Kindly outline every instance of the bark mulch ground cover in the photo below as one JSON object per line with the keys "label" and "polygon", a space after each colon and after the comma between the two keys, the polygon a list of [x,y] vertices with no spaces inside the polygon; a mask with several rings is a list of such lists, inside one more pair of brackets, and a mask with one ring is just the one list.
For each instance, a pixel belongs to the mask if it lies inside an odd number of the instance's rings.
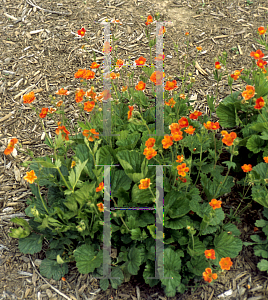
{"label": "bark mulch ground cover", "polygon": [[[116,33],[118,58],[127,60],[129,55],[133,61],[143,55],[149,63],[150,55],[148,41],[145,34],[145,20],[149,14],[161,13],[161,21],[173,21],[164,35],[165,73],[174,79],[179,73],[178,58],[173,42],[179,43],[179,61],[183,70],[186,51],[185,32],[190,32],[188,63],[195,58],[197,45],[203,48],[198,55],[196,69],[186,69],[192,72],[196,80],[195,84],[189,93],[195,109],[209,114],[205,95],[216,95],[216,82],[213,77],[214,59],[225,50],[228,54],[227,69],[230,75],[236,70],[251,67],[250,52],[260,49],[265,53],[264,47],[255,41],[258,37],[257,28],[268,24],[268,4],[266,0],[230,0],[226,1],[214,0],[135,0],[131,1],[117,0],[61,0],[2,0],[0,4],[0,188],[0,299],[161,299],[166,299],[160,284],[152,288],[142,282],[142,276],[132,276],[131,281],[123,284],[116,290],[100,291],[98,280],[88,275],[80,275],[75,265],[71,265],[65,281],[46,280],[40,276],[38,269],[41,261],[44,257],[44,251],[34,255],[24,255],[19,252],[17,240],[9,237],[10,227],[15,225],[9,220],[16,215],[28,219],[24,213],[27,198],[32,194],[23,178],[26,171],[19,163],[30,160],[30,156],[19,153],[7,156],[3,153],[10,138],[16,137],[25,149],[33,151],[35,157],[50,154],[50,150],[43,142],[43,132],[38,115],[27,106],[23,104],[22,95],[34,91],[37,98],[33,104],[40,112],[42,107],[51,107],[49,95],[53,94],[62,87],[70,91],[70,95],[66,97],[66,114],[73,125],[84,117],[78,115],[78,109],[74,100],[75,90],[82,85],[73,75],[78,69],[89,68],[93,60],[93,49],[97,56],[96,61],[102,64],[103,28],[100,22],[105,19],[119,19],[123,24],[119,26]],[[198,299],[210,300],[217,299],[268,299],[268,280],[267,273],[259,271],[256,266],[259,260],[254,254],[251,247],[244,248],[234,261],[233,267],[216,281],[212,287],[203,282],[192,282],[187,292],[169,299],[191,300]],[[241,215],[241,222],[236,224],[241,231],[242,241],[250,241],[256,219],[261,218],[262,207],[255,203]],[[241,201],[238,191],[243,192],[243,187],[236,184],[231,193],[222,196],[223,208],[227,214],[231,208],[235,210]],[[226,75],[220,83],[216,107],[230,93]],[[45,128],[54,137],[57,124],[50,120],[44,120]],[[76,32],[84,26],[86,30],[87,42],[80,38]],[[243,90],[246,84],[234,82],[233,91]],[[94,81],[95,92],[101,92],[103,88],[101,81]],[[226,151],[222,154],[218,164],[230,158]],[[141,69],[135,69],[134,84],[136,84]],[[245,199],[240,208],[241,210],[249,203]],[[237,174],[231,171],[230,175],[239,180]],[[125,85],[120,77],[119,86]],[[115,28],[112,24],[110,30],[114,33]],[[101,78],[98,70],[95,78]],[[222,298],[217,297],[229,290]],[[218,120],[214,113],[212,121]]]}

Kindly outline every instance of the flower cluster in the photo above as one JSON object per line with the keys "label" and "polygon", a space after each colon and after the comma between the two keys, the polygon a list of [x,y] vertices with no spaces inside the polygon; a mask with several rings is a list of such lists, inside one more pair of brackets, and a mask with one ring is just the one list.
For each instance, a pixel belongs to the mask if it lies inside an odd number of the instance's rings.
{"label": "flower cluster", "polygon": [[[206,268],[204,273],[203,271],[203,279],[207,282],[211,283],[213,281],[211,280],[216,280],[217,278],[218,277],[216,273],[212,273],[212,269],[211,268],[207,268]],[[230,270],[230,269],[233,264],[233,262],[231,261],[230,257],[225,257],[227,258],[221,258],[221,261],[220,259],[219,264],[222,270]],[[215,260],[216,258],[214,249],[208,249],[210,250],[205,250],[204,254],[207,259]]]}

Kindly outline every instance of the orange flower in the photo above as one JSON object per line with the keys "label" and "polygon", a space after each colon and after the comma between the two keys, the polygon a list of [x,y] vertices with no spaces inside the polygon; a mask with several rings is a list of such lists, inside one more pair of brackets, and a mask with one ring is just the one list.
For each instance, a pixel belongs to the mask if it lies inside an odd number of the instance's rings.
{"label": "orange flower", "polygon": [[250,54],[250,56],[254,58],[255,59],[260,59],[264,57],[264,55],[261,50],[257,50],[256,52],[252,51]]}
{"label": "orange flower", "polygon": [[100,212],[103,212],[104,211],[104,207],[103,203],[98,203],[97,205]]}
{"label": "orange flower", "polygon": [[219,123],[217,122],[214,123],[213,121],[211,124],[211,130],[215,130],[219,129]]}
{"label": "orange flower", "polygon": [[224,130],[220,132],[222,133],[221,134],[224,136],[227,134],[228,134],[228,132]]}
{"label": "orange flower", "polygon": [[39,113],[40,118],[45,118],[47,115],[49,109],[47,108],[42,108],[40,115]]}
{"label": "orange flower", "polygon": [[237,137],[236,133],[234,132],[229,133],[231,134],[226,133],[228,134],[225,134],[223,140],[222,138],[222,142],[228,146],[232,146],[233,144],[234,139]]}
{"label": "orange flower", "polygon": [[112,79],[116,79],[117,77],[116,73],[112,72],[110,75],[111,80]]}
{"label": "orange flower", "polygon": [[202,49],[202,47],[201,48],[200,46],[195,48],[199,51],[203,50]]}
{"label": "orange flower", "polygon": [[260,109],[264,107],[265,103],[264,99],[262,98],[264,97],[261,97],[256,100],[256,105],[253,107],[256,109]]}
{"label": "orange flower", "polygon": [[168,102],[165,101],[165,104],[172,107],[170,108],[173,108],[176,103],[172,97],[171,100],[170,98]]}
{"label": "orange flower", "polygon": [[235,80],[237,80],[241,74],[241,73],[243,70],[244,69],[239,70],[241,71],[237,70],[234,72],[234,74],[229,75]]}
{"label": "orange flower", "polygon": [[184,160],[184,156],[182,155],[178,155],[177,158],[176,162],[180,163]]}
{"label": "orange flower", "polygon": [[136,65],[144,65],[146,61],[146,57],[145,59],[142,55],[139,59],[135,60]]}
{"label": "orange flower", "polygon": [[69,95],[70,92],[68,90],[64,90],[62,87],[59,91],[55,92],[55,94],[60,95],[66,95],[64,96]]}
{"label": "orange flower", "polygon": [[221,69],[220,62],[215,62],[215,68],[217,69]]}
{"label": "orange flower", "polygon": [[7,147],[4,152],[5,155],[8,155],[12,153],[14,149],[15,144],[19,142],[18,141],[16,138],[12,138],[14,139],[11,139]]}
{"label": "orange flower", "polygon": [[104,186],[104,182],[101,182],[97,188],[96,187],[96,192],[98,192],[102,190]]}
{"label": "orange flower", "polygon": [[202,112],[196,111],[193,112],[195,113],[191,113],[189,117],[190,119],[194,120],[198,119],[198,117],[202,115]]}
{"label": "orange flower", "polygon": [[254,232],[257,232],[259,229],[256,227],[254,227],[253,231],[254,229]]}
{"label": "orange flower", "polygon": [[187,32],[186,31],[185,36],[188,36],[189,34],[189,32]]}
{"label": "orange flower", "polygon": [[79,69],[74,75],[75,78],[83,78],[85,73],[86,73],[86,69]]}
{"label": "orange flower", "polygon": [[220,264],[222,270],[230,270],[230,268],[233,264],[230,258],[231,257],[225,257],[227,258],[222,258],[219,263],[219,266]]}
{"label": "orange flower", "polygon": [[84,36],[86,31],[85,28],[82,28],[76,32],[78,32],[78,35],[83,36]]}
{"label": "orange flower", "polygon": [[100,64],[95,63],[97,62],[92,62],[91,67],[89,68],[94,69],[95,69],[99,68]]}
{"label": "orange flower", "polygon": [[182,117],[178,122],[181,128],[188,127],[189,125],[188,119],[184,117]]}
{"label": "orange flower", "polygon": [[158,154],[157,153],[152,147],[146,147],[144,150],[143,154],[147,157],[145,158],[149,160]]}
{"label": "orange flower", "polygon": [[145,142],[145,146],[149,148],[149,147],[153,147],[155,143],[156,140],[154,138],[150,138]]}
{"label": "orange flower", "polygon": [[121,92],[125,92],[126,91],[128,87],[127,86],[123,86],[121,90],[123,91]]}
{"label": "orange flower", "polygon": [[124,61],[120,59],[117,59],[116,66],[116,67],[120,69],[124,64]]}
{"label": "orange flower", "polygon": [[176,80],[171,81],[173,82],[169,81],[166,82],[165,90],[169,90],[167,91],[173,90],[177,88],[178,88]]}
{"label": "orange flower", "polygon": [[210,205],[213,209],[214,210],[218,208],[221,208],[222,201],[219,201],[215,199],[212,199],[211,202],[209,202]]}
{"label": "orange flower", "polygon": [[145,90],[146,85],[143,81],[139,81],[138,85],[135,86],[135,89],[139,91],[141,91]]}
{"label": "orange flower", "polygon": [[55,112],[57,110],[54,108],[50,108],[48,111],[48,113],[52,113],[51,114]]}
{"label": "orange flower", "polygon": [[128,106],[129,108],[128,117],[128,121],[132,116],[132,111],[134,110],[134,106]]}
{"label": "orange flower", "polygon": [[151,15],[150,14],[147,18],[147,22],[144,23],[147,25],[148,25],[152,23],[153,21],[153,19]]}
{"label": "orange flower", "polygon": [[72,169],[76,164],[76,162],[74,161],[72,161],[71,166]]}
{"label": "orange flower", "polygon": [[[83,134],[83,136],[87,137],[89,141],[92,141],[90,142],[94,141],[95,137],[97,139],[99,139],[99,133],[94,130],[96,129],[92,129],[88,130],[84,130],[82,134]],[[92,135],[93,133],[93,137]]]}
{"label": "orange flower", "polygon": [[33,91],[23,96],[23,103],[27,104],[25,103],[28,103],[29,104],[33,102],[36,98]]}
{"label": "orange flower", "polygon": [[63,103],[63,101],[61,100],[57,102],[56,105],[58,107],[60,107]]}
{"label": "orange flower", "polygon": [[90,87],[92,88],[85,93],[85,97],[89,97],[93,99],[94,101],[97,94],[94,92],[94,87]]}
{"label": "orange flower", "polygon": [[186,99],[186,95],[184,94],[180,94],[179,97],[185,100]]}
{"label": "orange flower", "polygon": [[83,89],[80,89],[76,91],[75,95],[75,99],[78,104],[80,102],[83,101],[83,96],[85,95],[85,91],[84,93]]}
{"label": "orange flower", "polygon": [[164,149],[168,149],[169,147],[173,145],[173,136],[171,136],[165,135],[163,141],[162,139],[162,144]]}
{"label": "orange flower", "polygon": [[31,184],[35,183],[33,182],[37,179],[37,175],[36,177],[34,170],[29,171],[31,172],[26,172],[26,176],[23,177],[25,180]]}
{"label": "orange flower", "polygon": [[95,76],[95,72],[94,72],[90,70],[86,70],[86,73],[85,71],[82,78],[87,80],[90,79],[94,79]]}
{"label": "orange flower", "polygon": [[63,138],[67,141],[69,140],[68,134],[70,134],[70,132],[64,127],[66,126],[59,126],[60,122],[58,122],[58,127],[55,132],[58,136],[61,132]]}
{"label": "orange flower", "polygon": [[212,272],[211,268],[207,268],[206,268],[204,273],[203,271],[203,276],[204,280],[210,283],[213,281],[211,280],[216,280],[217,278],[217,274],[215,273],[212,274]]}
{"label": "orange flower", "polygon": [[153,83],[157,85],[161,85],[162,83],[161,76],[165,77],[165,73],[160,71],[154,71],[150,77],[150,79]]}
{"label": "orange flower", "polygon": [[268,156],[263,158],[266,163],[268,163]]}
{"label": "orange flower", "polygon": [[90,112],[94,109],[95,105],[95,102],[93,101],[88,101],[84,103],[84,110]]}
{"label": "orange flower", "polygon": [[194,126],[190,126],[185,130],[183,131],[185,132],[192,135],[194,133],[195,129],[195,128],[192,127]]}
{"label": "orange flower", "polygon": [[215,254],[215,250],[213,249],[209,249],[211,250],[205,250],[205,252],[204,253],[207,259],[214,259],[212,260],[216,259]]}
{"label": "orange flower", "polygon": [[248,164],[245,164],[241,167],[244,172],[250,172],[252,169],[252,165],[250,164],[246,165]]}
{"label": "orange flower", "polygon": [[268,30],[263,28],[265,27],[262,26],[258,28],[259,34],[260,35],[266,34],[264,33]]}
{"label": "orange flower", "polygon": [[189,172],[189,168],[187,166],[186,168],[186,163],[184,163],[182,164],[177,166],[178,174],[179,175],[183,177],[187,176],[186,175],[186,172]]}
{"label": "orange flower", "polygon": [[150,184],[150,179],[148,178],[144,178],[146,179],[141,179],[140,182],[139,189],[145,189],[149,188],[151,183]]}
{"label": "orange flower", "polygon": [[263,59],[259,59],[256,63],[258,66],[259,67],[263,69],[264,69],[264,66],[267,65],[267,62],[262,60]]}
{"label": "orange flower", "polygon": [[66,281],[66,278],[64,277],[62,277],[62,281]]}

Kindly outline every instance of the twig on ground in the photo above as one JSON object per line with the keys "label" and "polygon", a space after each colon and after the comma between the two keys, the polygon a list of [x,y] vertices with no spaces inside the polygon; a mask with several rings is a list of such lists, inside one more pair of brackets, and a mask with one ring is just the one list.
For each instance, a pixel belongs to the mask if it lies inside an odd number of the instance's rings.
{"label": "twig on ground", "polygon": [[50,287],[60,295],[65,298],[69,300],[73,300],[72,299],[68,297],[68,296],[61,292],[49,283],[38,271],[30,255],[29,256],[29,257],[33,266],[33,267],[38,275],[48,284],[50,285]]}
{"label": "twig on ground", "polygon": [[47,9],[42,8],[36,5],[33,1],[34,0],[26,0],[26,2],[34,7],[35,7],[46,12],[57,14],[72,15],[72,11],[71,13],[61,12],[52,11]]}

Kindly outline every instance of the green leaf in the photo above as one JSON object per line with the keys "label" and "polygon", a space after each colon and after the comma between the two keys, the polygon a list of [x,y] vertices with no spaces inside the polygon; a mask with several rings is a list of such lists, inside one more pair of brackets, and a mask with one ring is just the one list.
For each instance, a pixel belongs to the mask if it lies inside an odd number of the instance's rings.
{"label": "green leaf", "polygon": [[248,149],[254,153],[259,153],[262,149],[263,151],[263,146],[265,145],[265,141],[261,139],[258,135],[252,135],[248,140],[246,146]]}
{"label": "green leaf", "polygon": [[226,257],[235,258],[239,253],[242,249],[242,242],[240,239],[228,234],[227,232],[222,232],[220,235],[216,236],[214,240],[215,252],[216,260],[213,262],[217,265],[222,257]]}
{"label": "green leaf", "polygon": [[19,239],[19,251],[25,254],[34,254],[40,252],[42,249],[42,243],[44,236],[42,235],[38,235],[34,233],[31,233],[30,235],[25,238],[23,238]]}
{"label": "green leaf", "polygon": [[257,185],[259,186],[254,185],[253,187],[252,185],[252,199],[260,204],[265,207],[268,208],[268,195],[266,190],[264,186]]}
{"label": "green leaf", "polygon": [[135,184],[132,189],[132,202],[137,203],[144,203],[142,204],[149,203],[153,203],[154,198],[149,189],[139,189],[138,185],[136,184]]}
{"label": "green leaf", "polygon": [[20,225],[24,227],[24,229],[21,227],[17,228],[13,228],[11,229],[11,233],[9,233],[9,236],[13,238],[25,238],[30,235],[31,229],[31,228],[26,220],[16,217],[17,218],[12,218],[10,221],[16,224]]}
{"label": "green leaf", "polygon": [[195,256],[191,257],[191,260],[186,263],[189,270],[191,272],[197,276],[202,276],[204,270],[210,266],[208,261],[205,259],[204,258],[204,252],[203,255],[199,256]]}
{"label": "green leaf", "polygon": [[259,220],[258,219],[255,223],[255,226],[259,227],[263,227],[267,225],[268,223],[268,221],[267,221],[263,219]]}
{"label": "green leaf", "polygon": [[254,253],[256,256],[260,256],[264,258],[268,258],[268,245],[255,245],[254,248]]}
{"label": "green leaf", "polygon": [[132,229],[131,232],[131,238],[134,240],[142,241],[146,239],[148,236],[145,231],[144,229],[141,234],[141,229],[139,228],[134,228],[136,229]]}
{"label": "green leaf", "polygon": [[50,158],[48,157],[46,157],[47,161],[46,161],[39,159],[34,159],[35,164],[36,163],[40,163],[43,167],[48,168],[57,168],[52,162]]}
{"label": "green leaf", "polygon": [[258,267],[260,271],[268,271],[268,261],[263,259],[257,264],[257,268]]}
{"label": "green leaf", "polygon": [[88,147],[84,144],[78,144],[76,147],[75,152],[77,157],[81,162],[82,163],[85,161],[87,161],[87,163],[85,167],[85,171],[89,176],[92,180],[96,180],[96,177],[92,170],[95,166],[94,167],[94,162],[92,154],[89,151]]}
{"label": "green leaf", "polygon": [[236,167],[236,163],[228,161],[224,161],[223,163],[222,161],[222,164],[226,164],[228,167],[228,169],[231,169],[232,166],[234,170]]}
{"label": "green leaf", "polygon": [[68,266],[66,263],[62,264],[58,264],[57,261],[46,258],[43,260],[42,261],[40,267],[40,274],[48,279],[54,278],[52,279],[56,280],[60,280],[64,275],[68,273]]}
{"label": "green leaf", "polygon": [[172,219],[181,217],[185,215],[191,210],[190,207],[190,202],[188,198],[174,190],[170,191],[172,192],[167,193],[167,194],[164,199],[165,211],[165,213],[169,215]]}
{"label": "green leaf", "polygon": [[123,283],[124,277],[122,270],[121,271],[120,267],[115,267],[117,268],[112,269],[111,274],[111,278],[116,278],[116,277],[120,279],[110,279],[111,283],[111,286],[115,289],[119,288],[117,287],[119,286]]}
{"label": "green leaf", "polygon": [[73,191],[76,186],[82,172],[86,165],[88,161],[88,159],[82,163],[81,163],[80,159],[79,161],[76,165],[75,168],[75,173],[73,168],[68,178],[71,184]]}
{"label": "green leaf", "polygon": [[206,249],[204,244],[200,241],[198,237],[194,236],[194,244],[193,246],[193,241],[191,237],[189,240],[189,244],[187,250],[188,253],[192,256],[201,256],[199,255],[204,254],[204,252]]}
{"label": "green leaf", "polygon": [[133,132],[135,133],[128,134],[126,138],[125,139],[121,139],[116,142],[116,145],[119,147],[123,147],[129,150],[134,149],[137,143],[140,138],[140,133],[136,132]]}
{"label": "green leaf", "polygon": [[120,188],[125,189],[123,190],[127,191],[129,190],[131,186],[132,180],[127,176],[126,175],[125,171],[121,170],[116,170],[116,168],[112,168],[110,177],[111,179],[111,192],[113,197],[116,196],[117,193]]}
{"label": "green leaf", "polygon": [[110,146],[106,145],[104,146],[103,146],[99,149],[98,150],[96,154],[96,165],[113,165],[114,163],[113,153],[113,149]]}
{"label": "green leaf", "polygon": [[[121,150],[123,151],[119,151],[116,155],[121,165],[124,169],[128,177],[136,183],[142,179],[144,179],[147,173],[148,169],[148,162],[147,162],[145,157],[139,152],[134,150],[128,151],[130,150]],[[141,166],[145,164],[145,167],[143,172],[142,170],[143,166]]]}
{"label": "green leaf", "polygon": [[222,127],[231,128],[236,126],[237,125],[238,125],[236,121],[236,112],[234,104],[234,102],[238,100],[237,99],[240,94],[240,92],[236,92],[228,96],[224,99],[222,103],[219,104],[216,110],[216,114],[219,119],[219,123]]}
{"label": "green leaf", "polygon": [[107,279],[100,279],[100,288],[104,291],[106,291],[108,289],[109,285],[109,280]]}
{"label": "green leaf", "polygon": [[132,274],[133,275],[137,275],[138,273],[139,268],[141,264],[141,258],[140,251],[134,247],[132,247],[129,252],[128,256],[129,260],[127,263],[128,268],[128,272]]}
{"label": "green leaf", "polygon": [[176,287],[180,285],[181,283],[181,276],[179,275],[181,268],[181,264],[180,253],[175,252],[170,248],[168,248],[164,250],[164,264],[159,261],[158,260],[159,271],[164,268],[164,278],[160,280],[164,286],[165,284],[165,293],[167,297],[174,297],[176,293]]}
{"label": "green leaf", "polygon": [[239,236],[241,233],[239,229],[233,224],[231,223],[227,223],[229,224],[224,224],[223,227],[223,231],[224,229],[227,233],[230,232],[232,233],[229,233],[235,236]]}
{"label": "green leaf", "polygon": [[75,251],[74,249],[74,254],[76,262],[76,267],[77,265],[78,271],[82,274],[86,274],[92,272],[94,272],[95,268],[101,267],[100,266],[103,261],[103,254],[102,250],[98,252],[93,250],[94,249],[93,245],[84,244],[76,249]]}

